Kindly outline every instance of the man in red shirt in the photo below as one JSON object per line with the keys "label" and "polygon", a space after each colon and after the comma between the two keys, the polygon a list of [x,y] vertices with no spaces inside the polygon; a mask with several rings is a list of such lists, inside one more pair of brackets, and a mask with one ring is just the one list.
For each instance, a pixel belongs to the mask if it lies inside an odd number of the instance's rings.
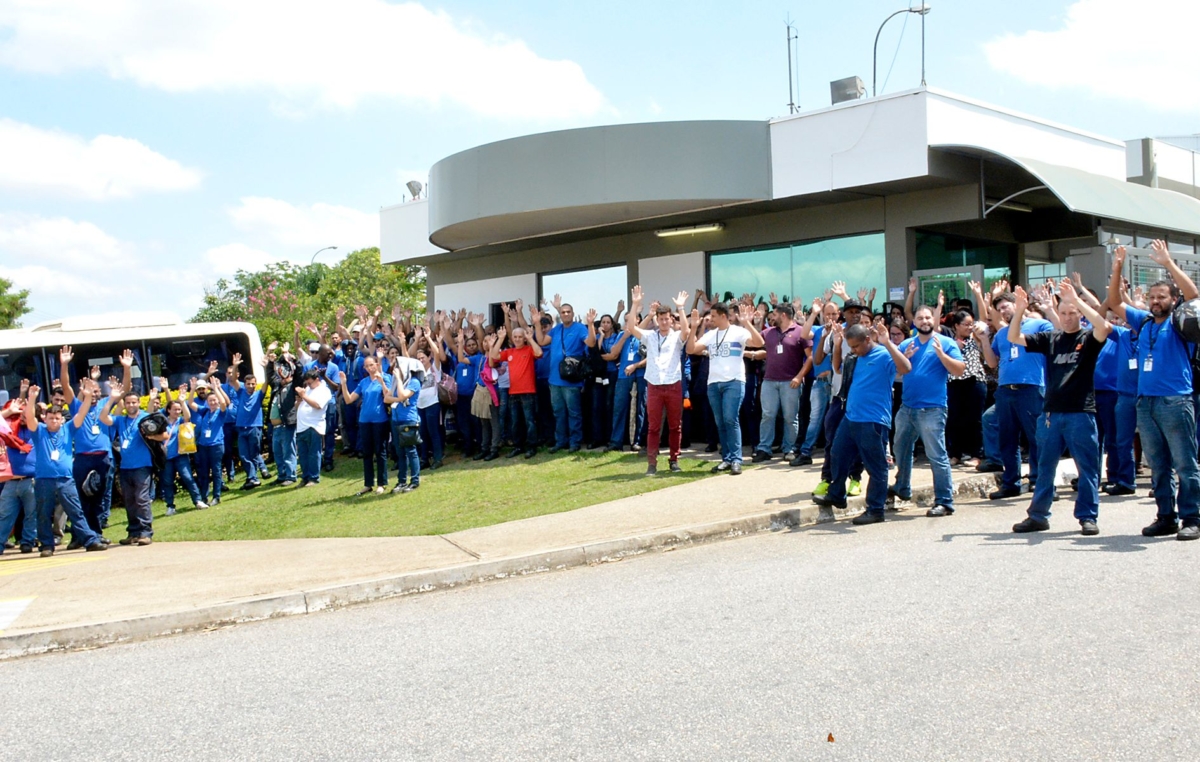
{"label": "man in red shirt", "polygon": [[[535,407],[537,397],[535,361],[543,355],[542,347],[535,342],[529,342],[527,328],[515,326],[512,331],[512,347],[501,350],[508,333],[504,326],[497,328],[496,337],[489,356],[490,364],[495,368],[502,362],[508,363],[508,372],[510,381],[509,404],[512,414],[513,432],[519,441],[507,457],[512,458],[524,452],[526,460],[535,456],[537,439]],[[524,421],[524,436],[518,434],[521,430],[517,420],[519,412]]]}

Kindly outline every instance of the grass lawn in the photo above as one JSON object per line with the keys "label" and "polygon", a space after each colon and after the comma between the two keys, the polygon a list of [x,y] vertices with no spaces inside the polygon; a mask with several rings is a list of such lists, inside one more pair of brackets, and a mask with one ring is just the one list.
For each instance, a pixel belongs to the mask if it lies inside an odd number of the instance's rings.
{"label": "grass lawn", "polygon": [[[194,510],[182,488],[175,497],[179,514],[166,516],[163,502],[153,503],[155,541],[199,541],[298,538],[435,535],[563,511],[648,492],[710,475],[711,462],[681,457],[682,474],[669,474],[664,452],[658,477],[645,478],[646,458],[630,453],[583,452],[578,454],[542,454],[531,460],[502,458],[490,463],[464,461],[448,455],[445,468],[423,473],[419,490],[408,494],[353,497],[362,486],[362,461],[338,457],[336,471],[322,474],[321,484],[303,489],[264,486],[251,491],[242,491],[240,479],[222,498],[222,503],[208,510]],[[107,534],[114,539],[124,536],[125,512],[114,507]],[[395,485],[395,474],[389,466],[389,477]]]}

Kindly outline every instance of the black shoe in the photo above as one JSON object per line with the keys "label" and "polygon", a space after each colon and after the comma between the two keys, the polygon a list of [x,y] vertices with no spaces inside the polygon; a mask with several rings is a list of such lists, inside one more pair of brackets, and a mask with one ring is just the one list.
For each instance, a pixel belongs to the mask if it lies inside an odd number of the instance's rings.
{"label": "black shoe", "polygon": [[612,452],[619,452],[623,451],[624,447],[620,445],[610,445],[605,448],[604,453]]}
{"label": "black shoe", "polygon": [[322,471],[327,472],[332,472],[334,469],[334,465],[332,462],[328,462],[322,465]]}
{"label": "black shoe", "polygon": [[682,469],[676,460],[671,460],[669,463],[669,468],[670,472],[677,473],[682,472]]}
{"label": "black shoe", "polygon": [[547,450],[549,454],[554,454],[558,452],[563,449],[557,445],[553,445]]}
{"label": "black shoe", "polygon": [[811,455],[797,454],[790,462],[790,466],[795,467],[799,467],[813,464],[813,459]]}
{"label": "black shoe", "polygon": [[1116,484],[1108,484],[1103,490],[1107,495],[1114,496],[1123,496],[1136,494],[1136,490],[1132,488]]}
{"label": "black shoe", "polygon": [[1200,539],[1200,525],[1190,524],[1180,528],[1176,536],[1177,541],[1187,541]]}
{"label": "black shoe", "polygon": [[711,445],[706,446],[705,451],[706,453],[710,453],[715,452],[719,449],[719,445],[709,444]]}
{"label": "black shoe", "polygon": [[742,464],[739,462],[735,462],[730,465],[730,471],[731,475],[740,475],[742,472]]}
{"label": "black shoe", "polygon": [[885,522],[885,517],[883,513],[877,513],[865,512],[853,518],[851,523],[855,525],[866,525]]}
{"label": "black shoe", "polygon": [[1003,465],[990,460],[981,460],[974,470],[981,473],[1002,472],[1003,470]]}
{"label": "black shoe", "polygon": [[534,458],[537,454],[537,450],[535,448],[531,448],[525,452],[524,456],[526,460]]}
{"label": "black shoe", "polygon": [[261,482],[256,479],[254,480],[247,480],[240,489],[244,490],[251,490],[261,486]]}
{"label": "black shoe", "polygon": [[569,452],[572,453],[576,453],[580,452],[581,448],[579,445],[574,445],[569,448]]}
{"label": "black shoe", "polygon": [[904,501],[912,501],[911,493],[907,495],[902,495],[896,492],[894,486],[889,486],[887,492],[887,497],[891,499],[898,499]]}
{"label": "black shoe", "polygon": [[771,454],[760,450],[755,450],[752,459],[752,463],[757,463],[771,460]]}
{"label": "black shoe", "polygon": [[515,458],[521,455],[522,451],[518,448],[514,449],[506,455],[506,458],[509,459]]}
{"label": "black shoe", "polygon": [[498,458],[500,454],[495,450],[491,450],[488,454],[484,456],[482,460],[486,462],[492,461]]}
{"label": "black shoe", "polygon": [[402,490],[403,494],[411,493],[419,488],[419,482],[413,482],[404,486]]}
{"label": "black shoe", "polygon": [[1073,491],[1078,492],[1079,478],[1075,477],[1070,480],[1070,487]]}
{"label": "black shoe", "polygon": [[1031,518],[1026,519],[1012,526],[1013,533],[1027,533],[1045,531],[1049,529],[1049,522],[1042,520],[1038,520]]}
{"label": "black shoe", "polygon": [[812,499],[814,503],[820,506],[833,507],[844,509],[848,506],[844,499],[840,501],[834,500],[825,495],[813,495]]}
{"label": "black shoe", "polygon": [[1173,535],[1179,532],[1179,526],[1176,520],[1159,517],[1151,524],[1142,529],[1142,535],[1148,537],[1156,537]]}
{"label": "black shoe", "polygon": [[713,473],[718,473],[727,471],[731,470],[731,463],[723,461],[711,469]]}
{"label": "black shoe", "polygon": [[646,476],[655,476],[657,473],[657,469],[656,465],[648,465],[647,469],[645,473]]}
{"label": "black shoe", "polygon": [[98,540],[85,548],[86,552],[91,552],[104,551],[108,550],[108,543]]}
{"label": "black shoe", "polygon": [[475,454],[472,458],[473,461],[481,461],[488,455],[484,451],[480,451]]}
{"label": "black shoe", "polygon": [[1096,522],[1091,520],[1080,520],[1081,531],[1081,535],[1088,536],[1099,535],[1099,530]]}
{"label": "black shoe", "polygon": [[1020,496],[1023,490],[1019,487],[1012,487],[1010,488],[1002,488],[992,492],[988,496],[990,500],[997,500]]}
{"label": "black shoe", "polygon": [[954,514],[954,509],[950,507],[942,505],[936,505],[929,509],[926,514],[927,517],[940,517],[949,516]]}
{"label": "black shoe", "polygon": [[23,554],[29,554],[33,552],[33,545],[21,544],[20,547],[20,552]]}
{"label": "black shoe", "polygon": [[444,464],[442,460],[434,460],[431,466],[431,470],[435,470],[441,468]]}
{"label": "black shoe", "polygon": [[75,550],[80,549],[84,547],[82,543],[76,540],[72,540],[67,546],[66,550]]}

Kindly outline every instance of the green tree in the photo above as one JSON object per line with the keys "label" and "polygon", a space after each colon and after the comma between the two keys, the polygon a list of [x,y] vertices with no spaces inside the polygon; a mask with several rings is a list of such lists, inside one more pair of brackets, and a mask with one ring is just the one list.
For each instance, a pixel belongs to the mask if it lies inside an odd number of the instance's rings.
{"label": "green tree", "polygon": [[381,263],[379,249],[373,247],[352,252],[333,267],[321,281],[312,302],[313,312],[328,320],[339,307],[351,308],[355,305],[380,306],[388,308],[396,304],[423,314],[425,302],[425,274],[423,268],[413,266],[385,265]]}
{"label": "green tree", "polygon": [[218,280],[213,289],[205,288],[204,304],[189,322],[209,322],[242,321],[247,320],[247,310],[244,296],[235,285],[223,278]]}
{"label": "green tree", "polygon": [[0,329],[21,328],[20,318],[33,310],[28,305],[29,290],[25,289],[17,291],[12,291],[13,283],[6,279],[0,277]]}

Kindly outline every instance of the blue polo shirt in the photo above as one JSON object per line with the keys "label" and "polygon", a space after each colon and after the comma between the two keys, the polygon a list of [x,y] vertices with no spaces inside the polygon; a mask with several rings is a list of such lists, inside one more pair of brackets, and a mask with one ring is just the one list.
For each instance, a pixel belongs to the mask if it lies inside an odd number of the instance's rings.
{"label": "blue polo shirt", "polygon": [[[953,359],[962,360],[962,355],[956,341],[935,332],[930,337],[929,341],[922,343],[919,336],[904,340],[897,348],[904,354],[908,348],[915,344],[918,350],[909,358],[913,369],[902,378],[902,404],[910,408],[918,409],[947,407],[947,383],[949,374],[933,346],[934,341],[940,342],[945,353]],[[854,382],[857,383],[857,370]]]}
{"label": "blue polo shirt", "polygon": [[[608,337],[599,340],[600,351],[604,354],[610,353],[624,331],[614,333]],[[607,370],[611,373],[619,370],[617,361],[607,361]]]}
{"label": "blue polo shirt", "polygon": [[258,387],[252,394],[242,384],[232,399],[232,405],[235,410],[235,426],[240,427],[263,427],[262,412],[263,387]]}
{"label": "blue polo shirt", "polygon": [[628,365],[636,364],[642,360],[640,352],[641,341],[636,336],[631,334],[622,347],[622,352],[617,363],[618,371],[618,378],[623,379],[630,378],[639,379],[644,377],[645,368],[643,367],[636,369],[632,376],[626,374],[626,369]]}
{"label": "blue polo shirt", "polygon": [[892,413],[892,388],[897,370],[895,363],[887,349],[877,345],[866,355],[856,358],[845,414],[846,419],[859,423],[878,423],[890,428]]}
{"label": "blue polo shirt", "polygon": [[[819,364],[815,364],[812,369],[814,377],[818,376],[823,373],[832,371],[832,352],[825,354],[823,361]],[[812,332],[812,344],[815,359],[816,348],[823,340],[824,330],[824,326],[822,325],[814,328]]]}
{"label": "blue polo shirt", "polygon": [[[1008,339],[1008,330],[1005,326],[993,337],[992,348],[999,360],[999,372],[998,383],[1002,385],[1022,384],[1045,387],[1045,356],[1037,353],[1028,353],[1024,346],[1010,343]],[[1024,319],[1020,326],[1021,333],[1027,334],[1054,331],[1053,325],[1049,321],[1039,318]]]}
{"label": "blue polo shirt", "polygon": [[[99,407],[106,403],[107,399],[101,399],[98,404],[93,404],[85,418],[82,426],[73,432],[73,440],[76,452],[81,453],[98,453],[102,452],[111,455],[112,449],[113,427],[102,423],[99,418]],[[71,419],[82,409],[82,402],[77,398],[71,402],[69,409]]]}
{"label": "blue polo shirt", "polygon": [[1107,343],[1117,346],[1117,390],[1119,394],[1137,396],[1138,370],[1137,334],[1128,327],[1118,326],[1113,326],[1112,332]]}
{"label": "blue polo shirt", "polygon": [[1126,306],[1126,321],[1133,330],[1141,329],[1137,342],[1138,364],[1138,395],[1146,397],[1160,397],[1190,395],[1192,391],[1192,373],[1189,346],[1175,330],[1173,322],[1169,317],[1160,324],[1153,321],[1149,312]]}
{"label": "blue polo shirt", "polygon": [[416,424],[420,423],[419,411],[417,405],[418,395],[421,389],[421,381],[416,378],[410,378],[403,386],[413,393],[406,403],[401,402],[394,405],[391,412],[391,419],[393,423],[401,425]]}
{"label": "blue polo shirt", "polygon": [[166,443],[166,457],[169,459],[179,456],[179,447],[178,434],[180,426],[184,422],[182,416],[173,423],[168,422],[167,430],[169,437]]}
{"label": "blue polo shirt", "polygon": [[152,467],[152,459],[151,454],[146,443],[140,434],[137,424],[148,415],[145,411],[139,411],[136,417],[132,418],[123,415],[114,419],[114,425],[120,446],[121,456],[120,469],[124,471]]}
{"label": "blue polo shirt", "polygon": [[224,424],[228,418],[228,412],[219,409],[212,411],[206,406],[198,406],[198,410],[192,413],[192,421],[196,426],[196,440],[197,446],[224,445]]}
{"label": "blue polo shirt", "polygon": [[[7,447],[7,454],[14,476],[27,477],[34,477],[36,472],[37,454],[36,448],[32,449],[27,453],[23,453],[15,448]],[[27,444],[31,442],[30,431],[22,426],[16,436]]]}
{"label": "blue polo shirt", "polygon": [[386,407],[383,402],[383,390],[380,382],[368,377],[361,379],[354,392],[359,396],[360,409],[359,418],[359,423],[384,423],[388,421],[388,417]]}
{"label": "blue polo shirt", "polygon": [[1122,359],[1118,342],[1113,340],[1115,336],[1111,334],[1104,343],[1096,362],[1093,380],[1093,385],[1096,392],[1106,391],[1111,392],[1116,392],[1119,372]]}
{"label": "blue polo shirt", "polygon": [[545,353],[550,355],[549,381],[552,386],[583,388],[583,382],[568,382],[563,380],[559,374],[559,367],[563,359],[568,356],[583,359],[587,353],[586,340],[588,336],[588,329],[584,324],[576,322],[568,326],[561,324],[555,325],[549,332],[550,342]]}
{"label": "blue polo shirt", "polygon": [[72,424],[66,421],[57,432],[51,433],[43,423],[32,434],[32,441],[36,455],[36,462],[33,475],[38,479],[51,478],[71,478],[73,461],[72,438]]}

